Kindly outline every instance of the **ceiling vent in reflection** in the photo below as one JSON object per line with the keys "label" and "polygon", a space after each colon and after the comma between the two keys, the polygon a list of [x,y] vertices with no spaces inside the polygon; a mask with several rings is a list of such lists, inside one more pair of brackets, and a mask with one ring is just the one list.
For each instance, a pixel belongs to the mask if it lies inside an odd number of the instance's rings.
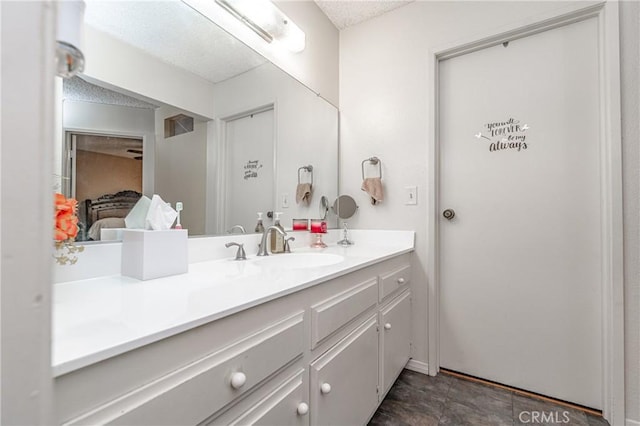
{"label": "ceiling vent in reflection", "polygon": [[194,118],[183,114],[178,114],[178,115],[164,119],[165,138],[167,138],[191,132],[193,132],[194,128]]}

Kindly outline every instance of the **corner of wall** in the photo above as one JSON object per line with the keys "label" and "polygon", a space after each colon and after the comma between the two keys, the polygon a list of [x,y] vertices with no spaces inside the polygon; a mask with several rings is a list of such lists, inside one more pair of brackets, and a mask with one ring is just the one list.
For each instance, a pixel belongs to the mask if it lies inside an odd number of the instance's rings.
{"label": "corner of wall", "polygon": [[638,143],[640,136],[640,78],[638,74],[640,67],[640,3],[633,1],[620,1],[619,6],[620,28],[622,146],[623,165],[624,235],[625,331],[625,400],[626,422],[628,426],[640,426],[640,222],[639,218],[640,204],[640,150]]}

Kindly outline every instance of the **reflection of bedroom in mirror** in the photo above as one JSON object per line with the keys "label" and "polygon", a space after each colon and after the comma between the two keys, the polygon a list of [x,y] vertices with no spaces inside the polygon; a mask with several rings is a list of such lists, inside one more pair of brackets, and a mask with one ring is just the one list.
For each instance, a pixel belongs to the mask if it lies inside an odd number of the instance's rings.
{"label": "reflection of bedroom in mirror", "polygon": [[138,200],[142,192],[142,175],[143,143],[142,138],[66,132],[64,175],[68,177],[63,184],[63,193],[78,200],[79,230],[77,241],[97,241],[101,239],[101,228],[125,228],[124,217],[128,212],[131,204]]}

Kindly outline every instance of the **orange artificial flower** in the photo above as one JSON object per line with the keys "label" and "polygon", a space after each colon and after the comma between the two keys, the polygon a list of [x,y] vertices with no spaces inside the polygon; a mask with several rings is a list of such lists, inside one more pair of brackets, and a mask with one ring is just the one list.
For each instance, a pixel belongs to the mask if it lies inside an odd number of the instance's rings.
{"label": "orange artificial flower", "polygon": [[55,208],[54,215],[54,239],[57,241],[65,241],[69,239],[73,239],[77,236],[78,230],[78,219],[76,215],[77,207],[77,200],[71,198],[67,198],[63,195],[59,193],[54,193],[54,204]]}

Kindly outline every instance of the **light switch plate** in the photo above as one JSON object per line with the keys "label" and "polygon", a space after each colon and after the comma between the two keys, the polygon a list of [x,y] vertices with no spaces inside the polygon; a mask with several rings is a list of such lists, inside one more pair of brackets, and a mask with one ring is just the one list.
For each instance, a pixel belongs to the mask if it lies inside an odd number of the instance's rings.
{"label": "light switch plate", "polygon": [[405,204],[408,205],[417,205],[417,186],[407,186],[409,187],[405,187]]}
{"label": "light switch plate", "polygon": [[282,196],[282,208],[288,208],[289,206],[289,194],[287,193],[283,193]]}

